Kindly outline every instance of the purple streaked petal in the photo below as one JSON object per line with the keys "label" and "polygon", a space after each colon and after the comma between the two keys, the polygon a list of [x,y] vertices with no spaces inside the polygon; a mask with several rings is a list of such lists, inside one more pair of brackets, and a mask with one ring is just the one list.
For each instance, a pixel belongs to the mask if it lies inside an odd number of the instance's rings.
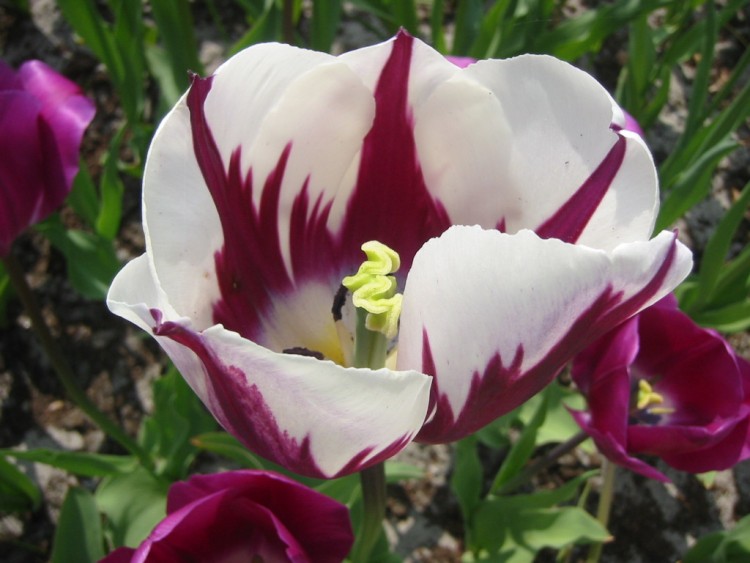
{"label": "purple streaked petal", "polygon": [[413,257],[425,241],[442,233],[450,224],[442,204],[431,195],[423,177],[414,136],[414,127],[409,88],[414,38],[401,32],[391,44],[392,50],[379,76],[374,93],[376,108],[372,127],[364,139],[356,184],[346,206],[340,240],[346,245],[342,254],[345,261],[355,265],[360,259],[360,245],[369,240],[377,240],[396,250],[400,255],[403,272],[409,270]]}
{"label": "purple streaked petal", "polygon": [[457,439],[472,432],[525,401],[549,383],[559,370],[588,342],[623,322],[642,308],[659,299],[687,275],[691,266],[690,253],[667,232],[649,242],[624,244],[611,253],[540,238],[530,231],[509,235],[473,227],[453,227],[442,236],[427,243],[417,255],[405,288],[399,342],[398,368],[415,368],[434,376],[433,399],[438,408],[418,437],[425,442],[439,442]]}
{"label": "purple streaked petal", "polygon": [[[544,227],[546,236],[558,236],[594,247],[610,250],[621,243],[647,239],[651,233],[659,202],[655,167],[642,140],[629,133],[615,133],[611,128],[613,113],[610,95],[590,77],[563,62],[541,56],[523,56],[501,61],[479,61],[438,86],[422,106],[415,109],[415,133],[424,175],[434,197],[441,201],[454,224],[476,224],[489,229],[504,221],[508,232]],[[557,228],[564,206],[584,216],[572,224]]]}
{"label": "purple streaked petal", "polygon": [[320,477],[330,477],[355,471],[388,458],[404,447],[418,431],[425,417],[429,398],[430,378],[418,372],[344,368],[329,361],[273,352],[219,326],[200,331],[193,329],[188,319],[176,317],[154,277],[148,260],[145,256],[128,264],[112,285],[108,299],[110,309],[152,332],[193,389],[223,426],[253,451],[299,473]]}

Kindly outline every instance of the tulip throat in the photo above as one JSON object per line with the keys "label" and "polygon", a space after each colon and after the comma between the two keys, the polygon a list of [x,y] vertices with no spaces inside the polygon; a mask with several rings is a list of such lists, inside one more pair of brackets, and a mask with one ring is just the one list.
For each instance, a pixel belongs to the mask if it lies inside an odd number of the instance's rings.
{"label": "tulip throat", "polygon": [[646,379],[641,379],[638,383],[637,401],[636,406],[638,410],[642,411],[646,410],[650,413],[656,415],[669,414],[675,411],[672,408],[660,406],[664,404],[664,397],[660,394],[654,391],[652,386]]}
{"label": "tulip throat", "polygon": [[397,253],[380,242],[370,241],[363,244],[361,248],[367,256],[355,275],[345,277],[341,284],[352,293],[352,301],[357,311],[357,324],[355,336],[355,345],[354,362],[355,367],[369,367],[375,369],[383,367],[389,343],[397,334],[403,296],[397,292],[397,282],[395,276],[391,275],[397,271],[400,265],[400,259]]}

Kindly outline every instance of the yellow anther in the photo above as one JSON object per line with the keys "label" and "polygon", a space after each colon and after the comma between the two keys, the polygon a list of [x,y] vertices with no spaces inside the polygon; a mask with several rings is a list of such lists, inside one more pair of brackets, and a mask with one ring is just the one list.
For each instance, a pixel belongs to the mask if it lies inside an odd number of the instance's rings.
{"label": "yellow anther", "polygon": [[389,274],[395,273],[400,265],[400,259],[397,253],[388,247],[376,241],[365,242],[361,247],[368,259],[361,265],[355,275],[345,277],[341,283],[352,293],[352,301],[355,306],[368,312],[365,325],[368,329],[382,334],[390,339],[396,335],[402,302],[402,295],[397,292],[397,282],[395,277]]}
{"label": "yellow anther", "polygon": [[[640,411],[656,405],[660,405],[664,403],[664,399],[662,395],[655,392],[649,382],[644,379],[640,379],[638,385],[638,394],[636,406]],[[651,409],[656,415],[656,409]]]}

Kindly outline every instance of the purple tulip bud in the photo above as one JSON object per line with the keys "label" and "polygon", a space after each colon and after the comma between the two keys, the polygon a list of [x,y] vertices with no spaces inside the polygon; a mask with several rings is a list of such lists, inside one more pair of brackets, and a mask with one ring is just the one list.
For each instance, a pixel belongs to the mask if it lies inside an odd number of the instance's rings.
{"label": "purple tulip bud", "polygon": [[206,563],[225,563],[235,561],[287,561],[295,563],[339,563],[346,557],[353,543],[353,535],[346,507],[326,496],[278,474],[265,471],[240,470],[208,475],[194,476],[187,481],[173,484],[168,494],[167,515],[137,549],[125,547],[115,550],[100,563],[164,563],[188,561],[200,561]]}
{"label": "purple tulip bud", "polygon": [[14,239],[27,227],[41,221],[61,205],[70,190],[79,165],[79,150],[84,131],[93,118],[95,111],[94,103],[85,97],[78,86],[40,61],[27,61],[16,72],[0,60],[0,156],[0,256],[6,256]]}

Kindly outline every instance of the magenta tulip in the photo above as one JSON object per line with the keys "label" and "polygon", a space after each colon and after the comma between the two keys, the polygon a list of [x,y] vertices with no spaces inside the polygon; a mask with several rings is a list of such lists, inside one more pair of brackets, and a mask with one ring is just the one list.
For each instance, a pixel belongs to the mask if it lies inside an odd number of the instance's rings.
{"label": "magenta tulip", "polygon": [[353,543],[353,534],[347,508],[336,501],[283,476],[267,471],[239,470],[217,474],[194,476],[187,481],[173,484],[168,494],[167,515],[137,549],[120,547],[104,559],[101,563],[178,563],[186,561],[199,561],[203,563],[226,563],[255,561],[305,563],[339,563],[346,557]]}
{"label": "magenta tulip", "polygon": [[70,190],[79,166],[79,151],[84,131],[93,118],[95,111],[94,103],[85,97],[78,86],[40,61],[27,61],[16,72],[0,60],[0,155],[0,257],[7,256],[12,242],[23,230],[45,218],[62,204]]}
{"label": "magenta tulip", "polygon": [[634,456],[639,453],[658,456],[672,467],[689,472],[703,472],[729,468],[750,456],[750,363],[735,354],[725,340],[715,332],[699,327],[686,315],[678,310],[675,299],[670,295],[601,339],[577,357],[573,365],[573,378],[588,400],[588,412],[573,412],[576,421],[594,440],[601,452],[614,462],[653,479],[668,480],[664,474]]}

